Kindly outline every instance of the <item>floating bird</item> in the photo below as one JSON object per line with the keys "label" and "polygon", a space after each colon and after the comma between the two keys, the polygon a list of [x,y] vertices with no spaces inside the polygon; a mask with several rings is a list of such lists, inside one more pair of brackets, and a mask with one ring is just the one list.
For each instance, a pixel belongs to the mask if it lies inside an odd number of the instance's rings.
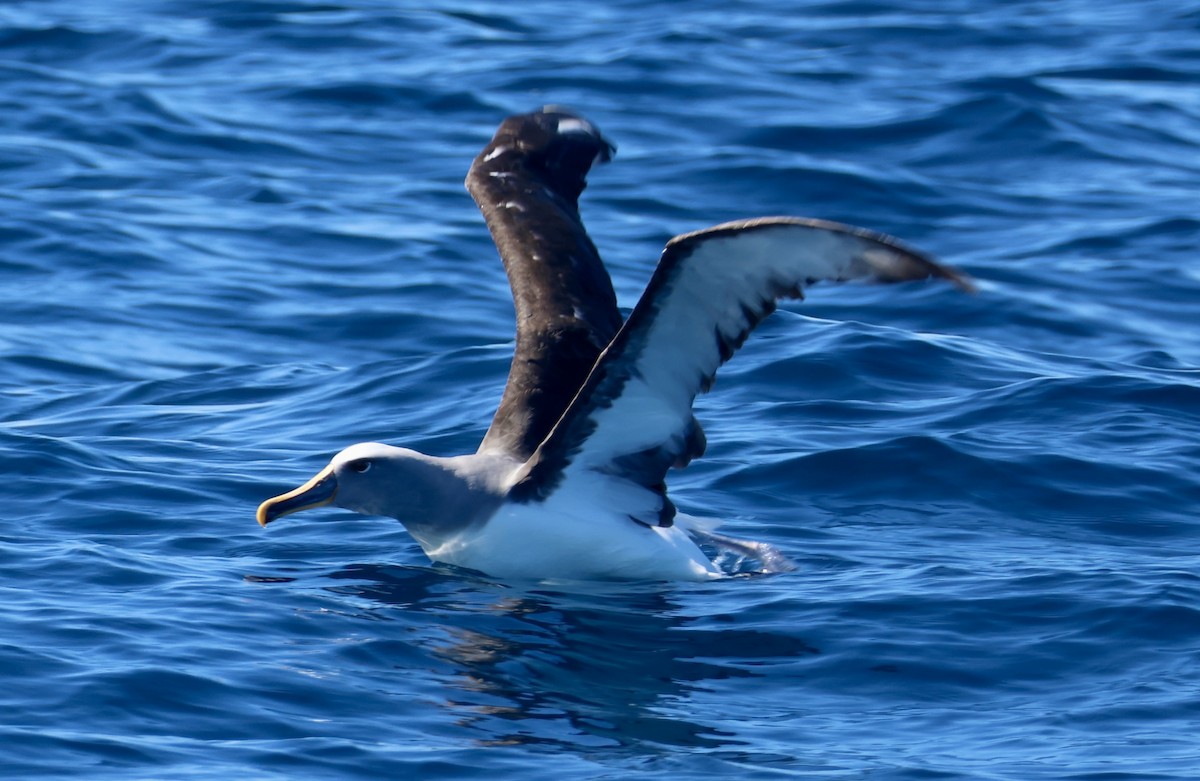
{"label": "floating bird", "polygon": [[729,359],[780,298],[802,298],[802,290],[816,282],[862,279],[886,282],[940,278],[970,290],[968,279],[884,234],[816,219],[769,217],[727,223],[671,238],[643,295],[627,319],[622,319],[609,276],[580,219],[577,202],[592,164],[609,161],[615,149],[591,122],[565,109],[550,107],[506,119],[473,163],[465,183],[484,216],[508,275],[516,311],[516,349],[500,405],[476,453],[443,458],[374,442],[347,447],[305,485],[261,503],[256,518],[264,526],[284,515],[326,505],[399,519],[430,559],[504,578],[702,580],[724,574],[699,545],[706,537],[738,548],[738,541],[716,538],[676,510],[666,493],[665,475],[703,453],[706,439],[691,410],[696,395],[708,390],[720,365]]}

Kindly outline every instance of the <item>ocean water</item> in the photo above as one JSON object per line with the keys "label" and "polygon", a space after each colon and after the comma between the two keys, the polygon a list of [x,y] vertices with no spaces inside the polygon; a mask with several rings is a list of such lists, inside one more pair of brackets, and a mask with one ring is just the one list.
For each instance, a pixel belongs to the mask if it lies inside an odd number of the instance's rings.
{"label": "ocean water", "polygon": [[[0,777],[8,779],[781,779],[1196,779],[1200,772],[1200,3],[1036,0],[608,3],[437,1],[420,9],[381,0],[11,0],[0,5],[0,711]],[[765,323],[696,407],[710,439],[708,456],[670,479],[680,509],[725,518],[724,532],[773,543],[798,564],[796,572],[699,584],[517,584],[431,565],[397,523],[326,509],[258,528],[257,502],[306,479],[347,443],[379,439],[445,455],[473,451],[498,400],[512,348],[512,301],[485,226],[460,182],[501,118],[548,103],[567,104],[591,117],[620,147],[614,164],[595,171],[581,208],[626,308],[634,303],[668,237],[729,219],[767,214],[813,215],[889,231],[975,276],[982,290],[972,297],[935,284],[818,288]]]}

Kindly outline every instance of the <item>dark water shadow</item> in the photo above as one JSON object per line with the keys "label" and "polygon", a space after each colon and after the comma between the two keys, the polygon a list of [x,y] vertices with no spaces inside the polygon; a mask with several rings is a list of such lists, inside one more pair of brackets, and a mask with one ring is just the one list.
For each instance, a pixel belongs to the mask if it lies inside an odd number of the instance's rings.
{"label": "dark water shadow", "polygon": [[355,565],[331,574],[332,579],[351,581],[331,588],[338,593],[404,609],[406,619],[416,612],[428,615],[439,629],[424,649],[451,670],[444,683],[449,687],[442,705],[458,714],[457,724],[478,733],[480,745],[517,745],[576,751],[630,750],[641,753],[669,748],[734,751],[748,744],[734,733],[689,715],[688,698],[722,680],[764,677],[753,668],[764,659],[805,656],[818,652],[799,638],[748,627],[706,628],[684,612],[682,596],[669,584],[506,584],[450,568]]}

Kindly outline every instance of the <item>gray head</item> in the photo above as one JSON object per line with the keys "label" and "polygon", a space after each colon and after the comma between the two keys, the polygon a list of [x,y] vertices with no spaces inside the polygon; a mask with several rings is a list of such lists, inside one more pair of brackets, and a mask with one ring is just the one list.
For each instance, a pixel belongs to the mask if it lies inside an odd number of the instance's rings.
{"label": "gray head", "polygon": [[376,443],[361,443],[350,447],[337,454],[326,467],[303,486],[262,502],[257,511],[258,522],[264,526],[285,515],[327,505],[337,506],[363,514],[388,516],[399,519],[424,548],[435,546],[447,537],[486,519],[504,499],[503,478],[508,469],[485,456],[465,456],[454,458],[438,458],[407,449]]}

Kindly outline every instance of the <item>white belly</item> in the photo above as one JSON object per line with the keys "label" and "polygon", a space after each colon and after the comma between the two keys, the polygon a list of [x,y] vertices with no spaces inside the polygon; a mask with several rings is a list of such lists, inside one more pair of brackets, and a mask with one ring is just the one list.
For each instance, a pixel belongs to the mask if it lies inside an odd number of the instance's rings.
{"label": "white belly", "polygon": [[473,569],[502,578],[565,579],[707,580],[723,576],[721,572],[681,528],[647,527],[628,518],[603,511],[582,518],[558,502],[503,505],[486,524],[425,549],[433,560]]}

